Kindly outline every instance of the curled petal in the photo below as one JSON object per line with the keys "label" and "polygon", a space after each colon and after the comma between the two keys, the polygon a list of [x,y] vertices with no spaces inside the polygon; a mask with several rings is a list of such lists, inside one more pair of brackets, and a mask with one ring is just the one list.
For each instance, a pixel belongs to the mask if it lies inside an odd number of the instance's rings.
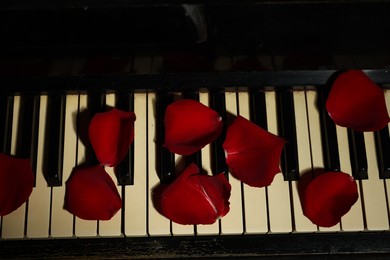
{"label": "curled petal", "polygon": [[71,213],[82,219],[89,220],[109,220],[114,216],[121,207],[122,203],[119,193],[113,181],[101,165],[76,169],[66,184],[65,205],[64,207]]}
{"label": "curled petal", "polygon": [[341,172],[326,172],[316,177],[307,185],[306,189],[303,193],[303,211],[305,216],[315,224],[324,227],[330,227],[335,225],[340,222],[342,216],[344,216],[356,202],[358,198],[357,184],[351,175]]}
{"label": "curled petal", "polygon": [[200,175],[198,167],[194,164],[190,164],[178,178],[172,183],[165,187],[157,197],[155,202],[162,215],[179,224],[213,224],[217,219],[226,215],[229,211],[229,202],[231,187],[223,174],[214,176]]}
{"label": "curled petal", "polygon": [[210,108],[194,100],[186,99],[179,100],[169,105],[166,110],[164,119],[165,129],[165,141],[164,146],[171,152],[182,155],[189,155],[199,150],[217,138],[221,133],[223,124],[222,119],[218,113]]}
{"label": "curled petal", "polygon": [[12,212],[21,206],[25,202],[26,202],[32,192],[34,183],[34,175],[30,165],[30,159],[23,159],[10,156],[0,153],[0,216],[4,216]]}
{"label": "curled petal", "polygon": [[326,108],[330,116],[334,121],[338,125],[361,131],[373,131],[378,130],[387,125],[390,121],[385,102],[384,91],[379,87],[365,74],[360,70],[348,70],[348,71],[341,73],[334,82],[330,91],[326,104]]}
{"label": "curled petal", "polygon": [[117,165],[126,155],[130,145],[133,141],[134,137],[134,127],[133,125],[136,118],[134,113],[119,110],[114,108],[106,112],[95,114],[90,123],[89,128],[89,138],[97,158],[102,165],[113,166]]}
{"label": "curled petal", "polygon": [[228,128],[225,141],[223,145],[226,155],[226,161],[233,176],[245,183],[251,186],[258,187],[263,187],[271,184],[276,174],[280,172],[279,163],[281,154],[285,141],[281,138],[270,133],[246,119],[240,116],[238,116]]}

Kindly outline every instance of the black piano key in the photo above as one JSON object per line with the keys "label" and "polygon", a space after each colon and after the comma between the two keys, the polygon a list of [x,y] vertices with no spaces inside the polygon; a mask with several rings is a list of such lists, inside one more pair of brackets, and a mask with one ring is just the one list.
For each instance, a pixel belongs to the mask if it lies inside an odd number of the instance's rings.
{"label": "black piano key", "polygon": [[367,172],[368,166],[367,161],[365,144],[364,140],[364,136],[363,132],[353,131],[355,130],[349,129],[348,130],[348,136],[349,142],[350,156],[352,172],[353,177],[358,180],[367,179],[368,179],[368,170]]}
{"label": "black piano key", "polygon": [[[96,113],[100,113],[106,111],[106,103],[105,94],[101,93],[90,93],[87,98],[87,108],[89,120],[87,121],[90,122],[90,121]],[[86,146],[86,164],[89,165],[93,165],[100,164],[99,160],[98,160],[90,143],[89,141]]]}
{"label": "black piano key", "polygon": [[252,122],[264,129],[267,130],[267,121],[265,93],[261,91],[252,91],[250,94],[250,117]]}
{"label": "black piano key", "polygon": [[[190,163],[195,163],[200,169],[202,166],[201,155],[201,151],[200,151],[188,156],[187,155],[185,159],[187,165]],[[194,100],[199,101],[199,93],[194,91],[185,91],[184,93],[183,91],[182,97],[185,99],[190,99]]]}
{"label": "black piano key", "polygon": [[[132,143],[129,148],[128,152],[124,159],[119,164],[116,168],[116,173],[118,180],[119,185],[134,185],[134,143]],[[134,95],[131,93],[118,93],[116,96],[116,107],[121,110],[126,111],[130,111],[130,112],[134,111]]]}
{"label": "black piano key", "polygon": [[376,145],[379,170],[380,178],[385,179],[390,179],[390,142],[389,131],[388,126],[385,126],[384,128],[378,131],[376,131],[375,136]]}
{"label": "black piano key", "polygon": [[157,170],[161,183],[170,183],[174,179],[175,171],[175,158],[174,154],[164,147],[163,147],[165,135],[164,118],[166,107],[173,102],[173,95],[165,93],[160,93],[157,95],[156,106],[156,134],[157,156]]}
{"label": "black piano key", "polygon": [[225,153],[223,147],[223,143],[225,139],[226,135],[227,125],[227,116],[226,107],[225,92],[214,92],[210,94],[210,107],[214,110],[221,116],[223,123],[223,129],[221,134],[215,141],[211,143],[211,151],[212,155],[211,158],[211,163],[212,173],[215,175],[220,173],[224,173],[227,178],[228,176],[228,167],[226,162]]}
{"label": "black piano key", "polygon": [[23,158],[29,158],[31,162],[31,166],[34,173],[36,172],[37,157],[38,139],[39,116],[40,98],[39,96],[27,95],[29,96],[21,96],[20,103],[20,107],[18,121],[18,133],[16,145],[16,156]]}
{"label": "black piano key", "polygon": [[45,139],[44,164],[43,171],[47,182],[50,187],[58,186],[62,186],[62,178],[63,156],[64,134],[65,110],[66,100],[66,96],[58,94],[59,95],[52,95],[48,96],[46,112]]}
{"label": "black piano key", "polygon": [[11,145],[12,126],[13,112],[13,96],[1,95],[0,96],[0,152],[8,154],[10,153]]}
{"label": "black piano key", "polygon": [[296,126],[294,108],[293,93],[290,91],[281,91],[277,93],[277,97],[278,127],[279,135],[287,141],[282,152],[281,161],[281,165],[282,171],[284,175],[284,179],[290,181],[295,180],[299,180],[299,174],[298,153],[296,131]]}
{"label": "black piano key", "polygon": [[326,110],[326,103],[327,95],[326,91],[319,91],[318,94],[317,106],[320,114],[321,133],[322,139],[322,145],[325,169],[332,171],[340,171],[340,165],[338,145],[337,136],[336,126],[334,122],[330,117]]}

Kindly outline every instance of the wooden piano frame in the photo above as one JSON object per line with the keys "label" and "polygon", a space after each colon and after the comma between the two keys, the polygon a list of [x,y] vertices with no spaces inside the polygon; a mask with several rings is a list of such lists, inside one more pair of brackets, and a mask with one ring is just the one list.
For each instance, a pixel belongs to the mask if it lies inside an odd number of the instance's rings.
{"label": "wooden piano frame", "polygon": [[[4,25],[0,31],[3,40],[0,44],[0,62],[14,59],[43,57],[58,58],[58,52],[67,57],[99,54],[120,55],[151,54],[173,50],[188,50],[202,46],[213,46],[224,52],[236,54],[295,54],[302,58],[302,64],[276,72],[238,72],[216,73],[212,72],[174,73],[151,75],[88,75],[51,77],[13,73],[0,77],[1,93],[64,93],[84,91],[108,92],[113,91],[172,91],[184,87],[189,89],[245,86],[250,89],[269,85],[279,87],[295,85],[308,86],[325,84],[335,70],[313,68],[304,62],[304,58],[324,54],[382,54],[390,58],[390,41],[387,36],[390,29],[390,1],[248,1],[183,1],[167,0],[163,3],[154,0],[140,1],[58,1],[54,3],[45,0],[35,1],[34,5],[25,0],[13,1],[9,0],[0,8],[0,24]],[[258,257],[284,259],[313,258],[317,259],[330,258],[388,259],[390,255],[390,231],[383,231],[288,234],[250,234],[207,236],[133,237],[107,238],[85,238],[0,240],[0,259],[45,258],[57,259],[66,258],[116,259],[155,258],[231,258],[235,257],[248,258]],[[97,37],[97,28],[91,27],[91,34],[83,37],[85,20],[104,15],[111,18],[119,13],[134,17],[129,27],[112,28],[114,32],[105,34],[101,38]],[[368,67],[360,66],[380,84],[390,84],[390,72],[388,67]],[[197,21],[197,14],[189,14],[190,19],[181,17],[182,4],[193,5],[206,10],[205,16]],[[43,26],[45,19],[58,17],[57,28]],[[164,27],[154,30],[148,22],[151,18],[162,23]],[[69,32],[65,42],[61,35],[67,27],[68,22],[73,31]],[[128,30],[123,37],[115,37],[124,29]],[[172,14],[173,20],[166,19],[166,14]],[[135,16],[139,11],[145,16]],[[21,20],[14,24],[16,16]],[[31,27],[22,27],[31,22]],[[103,37],[114,37],[105,41]],[[42,21],[36,18],[42,16]]]}

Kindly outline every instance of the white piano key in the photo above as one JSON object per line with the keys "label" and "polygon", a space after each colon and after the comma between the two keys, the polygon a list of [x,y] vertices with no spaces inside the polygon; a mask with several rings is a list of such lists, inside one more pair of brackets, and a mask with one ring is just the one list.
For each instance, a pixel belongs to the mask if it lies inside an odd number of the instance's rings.
{"label": "white piano key", "polygon": [[75,94],[67,95],[66,99],[65,118],[64,147],[63,170],[62,174],[63,182],[63,186],[59,187],[52,187],[52,201],[51,224],[51,237],[71,237],[73,234],[73,229],[74,219],[73,215],[63,208],[66,186],[65,184],[75,166],[77,158],[75,152],[77,149],[77,117],[79,102],[79,96]]}
{"label": "white piano key", "polygon": [[[292,231],[292,221],[291,217],[292,215],[290,202],[289,183],[283,179],[283,173],[278,173],[275,177],[271,185],[267,188],[268,200],[269,222],[270,232],[279,233],[284,233]],[[278,134],[277,125],[276,101],[275,92],[268,91],[270,92],[266,92],[267,120],[268,131],[276,135]]]}
{"label": "white piano key", "polygon": [[[192,225],[184,225],[176,223],[172,221],[171,226],[172,231],[172,235],[176,236],[181,235],[189,235],[193,236],[194,234],[195,229],[193,228],[196,226]],[[175,170],[180,172],[185,165],[179,165],[183,163],[183,157],[179,155],[176,154],[174,155],[175,159],[175,166],[176,164]],[[199,164],[198,167],[201,167]]]}
{"label": "white piano key", "polygon": [[370,230],[387,230],[389,227],[389,223],[387,211],[386,192],[385,194],[384,182],[379,178],[379,174],[376,155],[374,135],[373,132],[364,132],[364,138],[366,147],[366,151],[368,166],[368,180],[361,180],[362,189],[367,229]]}
{"label": "white piano key", "polygon": [[[211,156],[210,145],[206,145],[201,151],[202,165],[202,169],[207,172],[208,175],[212,175],[211,164],[210,158]],[[200,235],[218,235],[219,233],[219,220],[216,221],[216,222],[210,225],[197,225],[197,234]],[[202,91],[199,94],[199,102],[207,106],[209,105],[209,93]]]}
{"label": "white piano key", "polygon": [[28,207],[27,226],[27,237],[32,238],[45,238],[49,237],[49,231],[51,200],[51,188],[48,186],[43,173],[43,167],[45,132],[46,118],[47,100],[47,96],[41,96],[40,101],[39,124],[37,156],[36,179],[36,185],[29,199]]}
{"label": "white piano key", "polygon": [[[321,132],[320,117],[316,102],[317,102],[317,92],[309,89],[306,93],[307,103],[307,111],[309,120],[311,149],[312,166],[313,170],[318,169],[325,169],[325,166],[323,156]],[[331,227],[319,227],[319,231],[324,232],[332,232],[340,230],[340,223]]]}
{"label": "white piano key", "polygon": [[[243,196],[245,216],[245,233],[264,233],[268,232],[268,220],[266,188],[252,187],[246,184],[243,184]],[[250,120],[249,104],[249,97],[248,92],[238,92],[239,103],[239,114],[246,119]]]}
{"label": "white piano key", "polygon": [[[184,225],[176,223],[172,221],[171,224],[171,229],[172,235],[194,235],[195,227],[194,225]],[[184,158],[183,156],[176,154],[174,154],[175,166],[175,170],[176,172],[180,172],[184,170],[185,169]],[[181,93],[173,93],[174,102],[175,101],[179,100],[182,98],[180,94]],[[202,165],[198,165],[199,168]]]}
{"label": "white piano key", "polygon": [[[96,236],[97,234],[97,221],[91,220],[86,220],[76,217],[75,218],[75,235],[78,237],[89,237]],[[78,141],[77,150],[77,154],[78,158],[77,163],[78,166],[85,162],[86,158],[86,148],[79,136]],[[79,114],[86,110],[87,108],[87,95],[85,94],[80,94],[79,99]],[[80,121],[78,123],[78,127],[80,127]],[[81,119],[79,117],[78,120],[80,120]],[[80,129],[77,130],[80,131]]]}
{"label": "white piano key", "polygon": [[124,209],[124,220],[125,226],[124,231],[126,236],[147,236],[147,201],[149,190],[148,192],[147,179],[147,132],[147,97],[146,93],[134,93],[134,112],[136,115],[136,120],[134,123],[134,130],[135,134],[134,141],[134,185],[125,186]]}
{"label": "white piano key", "polygon": [[[2,238],[23,238],[24,236],[25,223],[26,209],[26,202],[19,207],[19,208],[7,215],[3,216],[2,227]],[[18,131],[18,122],[20,106],[20,96],[14,96],[13,118],[12,127],[11,150],[11,155],[15,155],[16,151]]]}
{"label": "white piano key", "polygon": [[[157,174],[156,167],[156,146],[155,139],[156,129],[155,116],[155,112],[156,93],[148,93],[148,116],[147,114],[148,122],[148,162],[148,186],[151,192],[160,182]],[[148,231],[149,235],[153,236],[170,235],[170,220],[160,214],[156,209],[153,204],[152,193],[149,193],[148,200]]]}
{"label": "white piano key", "polygon": [[[120,236],[122,232],[121,231],[121,223],[122,209],[121,209],[109,220],[103,221],[99,221],[99,235],[103,237],[111,237]],[[105,167],[105,170],[109,175],[115,184],[119,194],[121,195],[122,193],[122,187],[117,185],[118,181],[114,171],[114,167]],[[115,94],[107,94],[106,97],[106,106],[109,107],[115,107]]]}
{"label": "white piano key", "polygon": [[[221,220],[221,234],[241,234],[244,232],[243,227],[243,211],[242,213],[243,208],[241,192],[242,192],[241,181],[233,177],[229,171],[229,176],[228,180],[231,185],[230,210]],[[226,112],[234,115],[237,115],[236,92],[225,92],[226,104]]]}
{"label": "white piano key", "polygon": [[[342,217],[341,224],[343,231],[364,231],[364,224],[362,204],[361,197],[362,199],[362,193],[360,189],[358,182],[358,189],[359,197],[356,203],[352,207],[348,213]],[[350,162],[350,155],[349,151],[348,136],[347,128],[338,126],[336,126],[338,145],[339,154],[340,158],[340,163],[341,171],[350,175],[352,175],[352,171]]]}
{"label": "white piano key", "polygon": [[[314,116],[319,116],[314,114],[315,110],[314,104],[308,104],[308,110],[306,110],[306,97],[304,91],[294,91],[293,93],[297,140],[299,173],[301,177],[306,174],[310,176],[313,174],[312,170],[318,168],[323,168],[324,166],[322,161],[321,138],[319,130],[319,121],[315,120]],[[312,232],[317,231],[317,226],[310,221],[303,213],[299,191],[298,187],[299,181],[291,181],[291,191],[294,215],[295,231],[298,232]],[[310,140],[312,140],[312,147],[310,147]],[[308,116],[310,124],[308,124]]]}

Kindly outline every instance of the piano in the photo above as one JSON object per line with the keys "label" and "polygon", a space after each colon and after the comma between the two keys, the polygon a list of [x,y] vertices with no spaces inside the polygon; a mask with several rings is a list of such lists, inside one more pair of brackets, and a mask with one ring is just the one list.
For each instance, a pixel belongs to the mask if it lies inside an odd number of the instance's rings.
{"label": "piano", "polygon": [[[339,72],[348,69],[361,69],[384,90],[387,106],[390,110],[390,42],[388,38],[390,1],[253,1],[182,1],[178,0],[154,1],[34,1],[5,1],[0,8],[0,152],[30,159],[36,176],[34,189],[28,201],[14,212],[0,218],[0,259],[85,258],[99,259],[176,258],[261,258],[362,258],[387,259],[390,255],[390,156],[389,125],[380,131],[360,133],[334,124],[323,107],[332,81]],[[195,98],[218,111],[227,121],[228,115],[241,115],[288,141],[281,158],[281,171],[270,186],[263,188],[251,188],[229,175],[220,147],[223,136],[191,157],[210,174],[225,172],[232,186],[231,211],[213,225],[178,225],[160,215],[152,205],[152,190],[161,182],[170,182],[174,177],[175,163],[183,159],[161,148],[163,137],[162,117],[165,106],[176,98]],[[135,139],[124,161],[116,168],[105,167],[115,181],[123,202],[123,208],[109,221],[86,221],[73,216],[63,208],[66,181],[75,167],[97,163],[85,133],[91,116],[109,106],[136,112]],[[303,215],[299,197],[299,181],[302,175],[319,169],[343,171],[353,175],[358,184],[359,200],[335,227],[325,228],[314,225]]]}

